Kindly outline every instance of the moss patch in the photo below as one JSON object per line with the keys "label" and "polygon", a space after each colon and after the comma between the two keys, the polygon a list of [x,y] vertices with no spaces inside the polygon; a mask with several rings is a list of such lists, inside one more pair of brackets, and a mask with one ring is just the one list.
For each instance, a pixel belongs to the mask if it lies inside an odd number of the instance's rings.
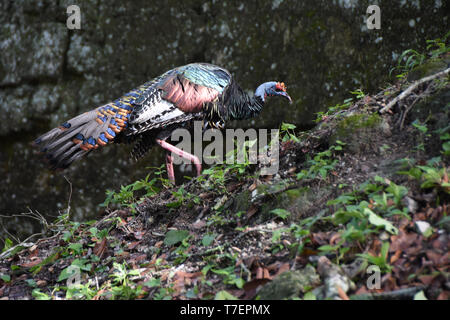
{"label": "moss patch", "polygon": [[296,297],[302,292],[304,293],[312,287],[315,287],[320,281],[319,275],[317,274],[312,266],[308,265],[304,269],[295,271],[288,271],[283,273],[277,277],[271,282],[262,288],[259,293],[260,299],[265,300],[278,300]]}
{"label": "moss patch", "polygon": [[303,187],[283,191],[270,201],[265,202],[261,207],[261,211],[260,215],[262,219],[267,219],[271,215],[270,211],[275,208],[280,208],[288,210],[291,214],[290,218],[294,221],[309,216],[311,212],[313,212],[320,199],[326,198],[331,194],[332,190],[326,187],[316,188]]}
{"label": "moss patch", "polygon": [[[383,119],[378,114],[374,113],[370,115],[364,114],[355,114],[341,120],[337,125],[336,132],[329,138],[330,145],[335,145],[336,140],[340,140],[345,143],[346,143],[351,152],[358,153],[370,150],[373,140],[378,138],[378,133],[383,133],[384,129]],[[377,131],[376,135],[373,131]]]}

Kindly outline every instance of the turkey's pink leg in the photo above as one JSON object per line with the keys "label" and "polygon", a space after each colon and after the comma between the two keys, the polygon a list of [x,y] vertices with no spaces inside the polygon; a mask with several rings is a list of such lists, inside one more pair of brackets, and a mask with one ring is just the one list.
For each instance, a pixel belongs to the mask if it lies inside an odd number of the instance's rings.
{"label": "turkey's pink leg", "polygon": [[[200,175],[202,167],[198,157],[182,150],[172,145],[165,141],[160,139],[156,139],[156,142],[163,148],[170,152],[172,152],[179,156],[188,160],[192,162],[196,167],[197,175]],[[168,170],[169,178],[171,180],[170,176],[169,165],[170,165],[171,169],[173,175],[173,159],[172,157],[169,164],[169,161],[167,157],[166,156],[166,162]],[[173,176],[173,183],[174,181],[174,174]]]}
{"label": "turkey's pink leg", "polygon": [[173,158],[170,152],[167,152],[166,157],[166,166],[168,174],[169,181],[174,184],[175,184],[175,177],[173,165]]}

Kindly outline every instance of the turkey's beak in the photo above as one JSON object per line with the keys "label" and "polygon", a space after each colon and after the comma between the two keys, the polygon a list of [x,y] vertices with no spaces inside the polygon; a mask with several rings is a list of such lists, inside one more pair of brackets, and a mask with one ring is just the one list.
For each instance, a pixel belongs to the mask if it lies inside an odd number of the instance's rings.
{"label": "turkey's beak", "polygon": [[279,91],[278,93],[277,91],[277,94],[289,100],[289,103],[292,104],[292,100],[290,96],[286,93],[288,92],[283,91]]}

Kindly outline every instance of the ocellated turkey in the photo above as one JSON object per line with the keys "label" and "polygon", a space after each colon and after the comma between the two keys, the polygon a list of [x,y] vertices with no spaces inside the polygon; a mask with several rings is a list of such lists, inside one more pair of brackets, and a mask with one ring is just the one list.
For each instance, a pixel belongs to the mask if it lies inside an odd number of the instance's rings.
{"label": "ocellated turkey", "polygon": [[254,96],[250,97],[243,91],[226,69],[208,63],[194,63],[172,69],[134,89],[115,100],[64,122],[59,126],[37,138],[34,143],[46,157],[52,169],[66,168],[74,161],[98,148],[114,142],[135,142],[131,155],[135,159],[140,158],[156,143],[167,150],[166,161],[169,180],[175,183],[172,152],[193,162],[197,170],[197,174],[201,174],[201,164],[196,156],[177,148],[166,141],[174,129],[196,120],[204,121],[206,127],[224,128],[226,121],[236,119],[248,119],[259,114],[268,96],[281,96],[292,102],[283,83],[272,81],[261,84],[256,90]]}

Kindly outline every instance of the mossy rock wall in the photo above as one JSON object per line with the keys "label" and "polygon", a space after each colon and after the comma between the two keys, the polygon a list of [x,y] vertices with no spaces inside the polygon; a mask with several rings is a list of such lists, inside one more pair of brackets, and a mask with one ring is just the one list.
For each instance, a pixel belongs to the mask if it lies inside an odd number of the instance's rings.
{"label": "mossy rock wall", "polygon": [[346,148],[348,148],[349,152],[359,154],[363,152],[372,151],[376,141],[379,141],[379,136],[384,135],[388,136],[391,134],[389,125],[382,117],[375,113],[371,114],[354,114],[344,118],[344,119],[338,121],[335,132],[330,136],[329,143],[331,145],[335,145],[337,140],[341,141],[346,144]]}

